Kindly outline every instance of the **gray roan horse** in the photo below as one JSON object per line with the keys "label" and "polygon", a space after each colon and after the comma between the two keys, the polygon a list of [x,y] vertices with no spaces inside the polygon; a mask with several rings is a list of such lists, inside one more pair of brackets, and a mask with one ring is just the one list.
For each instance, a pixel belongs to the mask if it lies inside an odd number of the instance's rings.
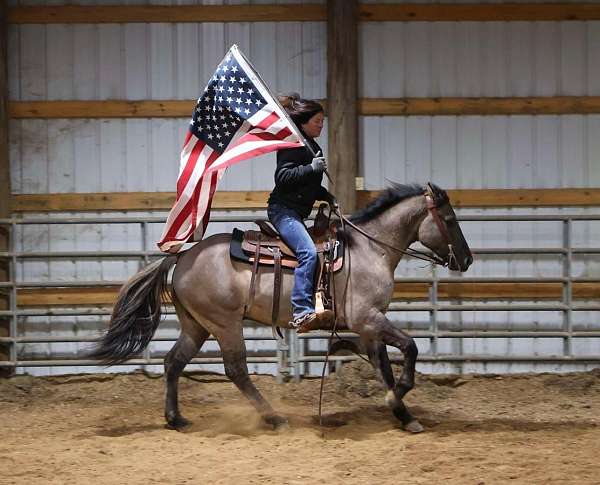
{"label": "gray roan horse", "polygon": [[[422,426],[410,413],[402,401],[405,394],[413,388],[417,347],[413,339],[401,330],[401,324],[388,320],[385,315],[394,290],[394,271],[410,244],[418,240],[435,254],[432,258],[454,270],[466,271],[473,259],[446,193],[432,184],[425,186],[395,184],[364,209],[350,217],[343,233],[347,243],[346,261],[335,277],[337,328],[357,333],[377,374],[388,390],[385,401],[407,431],[422,432]],[[131,278],[120,290],[108,331],[90,355],[108,365],[121,363],[144,349],[149,343],[160,321],[162,299],[167,287],[167,274],[174,265],[171,296],[181,325],[181,334],[165,359],[166,391],[165,417],[170,428],[181,429],[190,424],[180,413],[178,405],[178,380],[185,366],[196,354],[209,336],[213,334],[220,346],[226,374],[255,407],[266,423],[276,427],[286,423],[286,418],[278,416],[249,378],[242,324],[244,308],[248,298],[251,275],[251,265],[229,258],[231,234],[216,234],[200,242],[186,252],[166,257],[149,265]],[[273,267],[261,267],[257,276],[255,296],[247,317],[270,326],[273,286]],[[290,317],[290,296],[293,280],[292,271],[285,269],[282,284],[278,325],[287,328]],[[404,355],[403,371],[397,382],[394,377],[385,345],[397,347]]]}

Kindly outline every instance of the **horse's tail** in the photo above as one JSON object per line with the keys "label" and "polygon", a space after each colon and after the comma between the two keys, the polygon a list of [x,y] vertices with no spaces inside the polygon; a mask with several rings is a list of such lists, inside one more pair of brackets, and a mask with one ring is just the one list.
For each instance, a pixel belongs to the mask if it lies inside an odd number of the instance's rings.
{"label": "horse's tail", "polygon": [[163,298],[167,291],[167,281],[169,270],[176,264],[177,256],[173,255],[151,264],[143,269],[127,281],[121,289],[113,310],[108,330],[97,345],[89,355],[90,358],[100,360],[103,365],[113,365],[122,363],[148,346],[160,322],[162,310],[161,305]]}

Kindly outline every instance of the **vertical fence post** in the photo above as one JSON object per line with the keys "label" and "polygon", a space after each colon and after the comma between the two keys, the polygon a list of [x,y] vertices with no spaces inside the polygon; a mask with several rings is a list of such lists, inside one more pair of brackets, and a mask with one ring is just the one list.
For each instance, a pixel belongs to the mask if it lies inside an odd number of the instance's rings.
{"label": "vertical fence post", "polygon": [[[7,2],[1,1],[0,6],[0,188],[0,218],[10,218],[10,205],[11,187],[8,140],[8,93],[7,60],[7,41],[8,37],[7,20]],[[13,336],[14,328],[14,314],[11,318],[0,317],[0,336]],[[14,308],[14,294],[11,290],[7,292],[3,290],[0,294],[0,309]],[[11,274],[10,266],[12,262],[8,259],[0,259],[0,281],[6,282],[10,280]],[[13,360],[15,344],[13,341],[6,345],[0,343],[0,360]],[[0,251],[7,251],[10,246],[10,230],[0,226]],[[14,372],[14,368],[0,368],[0,374],[9,375]]]}
{"label": "vertical fence post", "polygon": [[435,265],[432,267],[432,283],[430,287],[430,301],[432,306],[430,312],[430,325],[432,334],[433,334],[430,340],[431,349],[430,349],[432,357],[437,357],[438,353],[438,283],[438,279]]}
{"label": "vertical fence post", "polygon": [[[149,262],[149,259],[146,253],[147,247],[147,227],[148,225],[146,221],[141,221],[141,236],[142,250],[144,253],[140,261],[140,265],[143,269]],[[143,354],[143,358],[147,361],[142,367],[145,371],[148,364],[149,366],[151,355],[150,348],[151,344],[144,349]]]}
{"label": "vertical fence post", "polygon": [[[12,284],[11,291],[10,307],[12,313],[10,327],[10,337],[16,339],[18,332],[17,299],[17,276],[16,238],[17,233],[16,229],[17,225],[13,217],[10,228],[9,250],[12,254],[10,261],[9,272],[9,280]],[[18,352],[16,340],[13,340],[10,345],[10,359],[15,365],[18,359]],[[12,367],[14,373],[16,371],[16,367]]]}
{"label": "vertical fence post", "polygon": [[565,357],[573,357],[572,338],[572,220],[568,218],[563,221],[563,247],[566,251],[563,256],[563,276],[565,280],[563,284],[563,303],[566,307],[563,311],[563,330],[568,334],[563,340],[563,353]]}

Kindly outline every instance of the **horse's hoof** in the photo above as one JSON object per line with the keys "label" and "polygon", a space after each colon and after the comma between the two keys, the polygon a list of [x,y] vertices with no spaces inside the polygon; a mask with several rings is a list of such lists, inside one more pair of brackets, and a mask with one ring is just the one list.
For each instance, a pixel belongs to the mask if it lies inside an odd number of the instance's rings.
{"label": "horse's hoof", "polygon": [[420,433],[424,431],[424,427],[420,424],[418,420],[415,419],[404,425],[403,429],[412,433]]}
{"label": "horse's hoof", "polygon": [[178,431],[184,431],[190,427],[192,423],[188,420],[182,416],[176,416],[173,418],[167,420],[166,428]]}
{"label": "horse's hoof", "polygon": [[268,415],[264,417],[264,422],[272,426],[274,430],[284,430],[289,428],[288,420],[284,417],[278,415],[272,414],[274,415]]}

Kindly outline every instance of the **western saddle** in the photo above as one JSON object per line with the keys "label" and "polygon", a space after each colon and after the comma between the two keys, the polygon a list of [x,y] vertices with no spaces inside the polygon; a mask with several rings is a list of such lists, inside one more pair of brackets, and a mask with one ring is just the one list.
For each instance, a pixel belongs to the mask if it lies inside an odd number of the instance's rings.
{"label": "western saddle", "polygon": [[[240,260],[252,265],[252,273],[248,301],[245,306],[244,317],[252,304],[255,294],[256,275],[260,266],[274,266],[274,283],[271,322],[275,327],[278,318],[282,273],[282,268],[293,269],[299,264],[292,250],[284,243],[279,234],[269,223],[263,220],[255,220],[260,230],[250,230],[242,231],[238,229],[233,230],[230,248],[230,254],[233,259]],[[315,276],[315,305],[317,313],[326,309],[333,309],[333,302],[331,288],[331,275],[342,268],[343,262],[343,242],[337,239],[336,226],[330,223],[329,217],[324,213],[327,205],[323,203],[319,207],[314,224],[308,231],[316,245],[319,262]]]}

